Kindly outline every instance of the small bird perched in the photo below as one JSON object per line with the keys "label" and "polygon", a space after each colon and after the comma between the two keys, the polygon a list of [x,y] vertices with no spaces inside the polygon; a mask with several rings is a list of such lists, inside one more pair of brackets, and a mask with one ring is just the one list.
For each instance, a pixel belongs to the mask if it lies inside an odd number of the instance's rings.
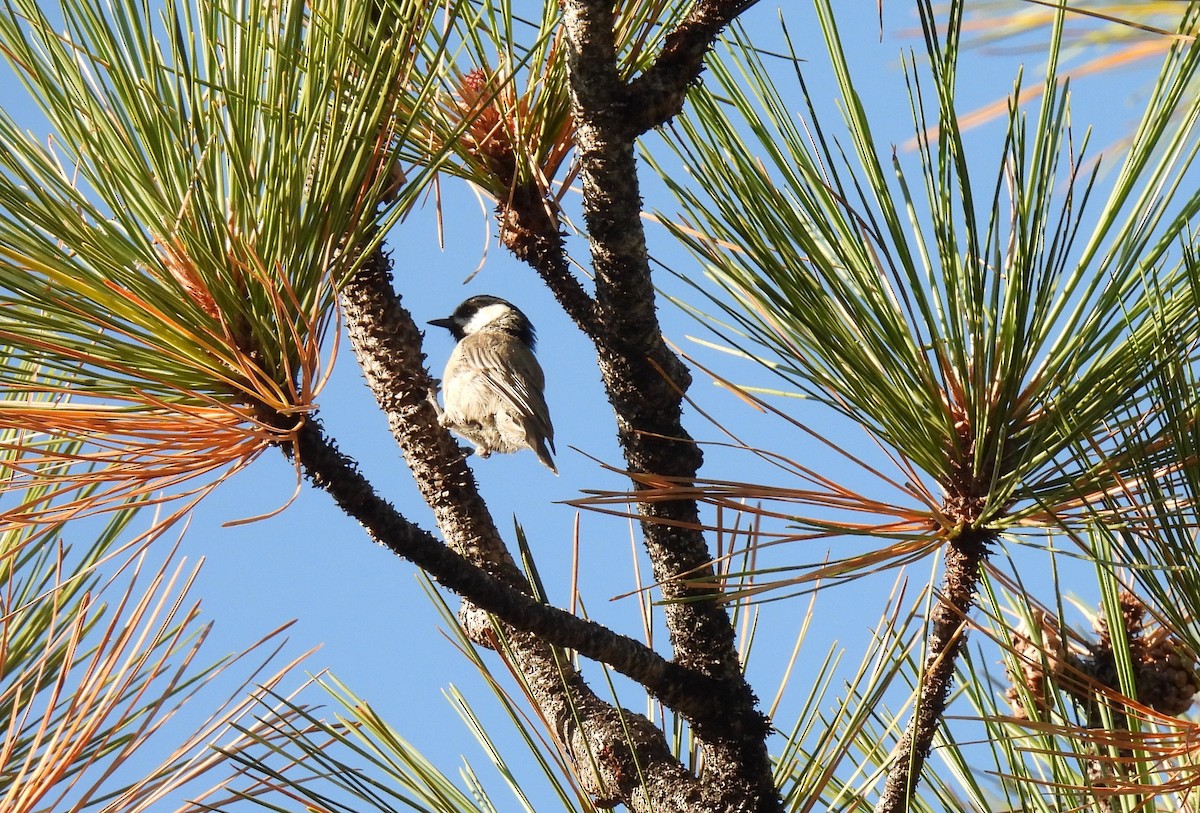
{"label": "small bird perched", "polygon": [[533,450],[541,461],[557,475],[557,470],[551,456],[554,431],[543,393],[544,374],[534,355],[535,331],[529,319],[511,303],[493,296],[477,295],[462,302],[450,317],[429,321],[430,325],[446,328],[458,342],[450,356],[443,375],[443,407],[441,423],[473,443],[479,456],[485,458],[493,452],[510,453],[526,448]]}

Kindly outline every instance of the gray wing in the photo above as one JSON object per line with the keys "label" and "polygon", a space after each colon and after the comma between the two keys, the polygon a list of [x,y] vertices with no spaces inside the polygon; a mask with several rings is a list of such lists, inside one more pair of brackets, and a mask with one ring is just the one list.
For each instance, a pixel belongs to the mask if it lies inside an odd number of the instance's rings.
{"label": "gray wing", "polygon": [[[532,351],[519,341],[514,340],[495,347],[477,348],[476,361],[485,381],[494,392],[524,418],[527,433],[531,428],[554,449],[553,436],[554,432],[546,402],[543,394],[544,374]],[[530,438],[532,444],[536,449],[536,438]],[[507,356],[507,365],[501,355]],[[510,372],[505,374],[506,366]]]}

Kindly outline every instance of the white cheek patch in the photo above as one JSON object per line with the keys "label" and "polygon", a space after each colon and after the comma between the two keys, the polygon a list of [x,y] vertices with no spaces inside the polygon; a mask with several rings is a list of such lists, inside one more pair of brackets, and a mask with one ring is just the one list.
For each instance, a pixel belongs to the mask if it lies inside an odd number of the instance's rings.
{"label": "white cheek patch", "polygon": [[464,333],[468,335],[475,333],[492,323],[501,319],[512,311],[508,306],[500,304],[490,304],[477,311],[463,327]]}

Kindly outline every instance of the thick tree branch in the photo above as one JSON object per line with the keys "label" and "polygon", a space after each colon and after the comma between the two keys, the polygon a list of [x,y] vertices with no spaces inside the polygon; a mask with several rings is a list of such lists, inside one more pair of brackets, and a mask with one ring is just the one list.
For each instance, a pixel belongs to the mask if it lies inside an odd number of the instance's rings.
{"label": "thick tree branch", "polygon": [[[682,394],[691,382],[689,372],[665,344],[659,326],[643,227],[628,87],[619,77],[614,44],[612,4],[607,0],[563,0],[564,20],[584,209],[596,282],[597,329],[595,340],[601,374],[616,415],[620,442],[630,470],[687,478],[696,476],[702,456],[682,425]],[[729,691],[713,712],[690,720],[705,757],[706,779],[723,788],[731,802],[770,811],[778,806],[765,739],[770,730],[742,673],[728,613],[718,601],[695,600],[716,596],[711,588],[689,587],[679,579],[680,574],[711,575],[712,556],[699,525],[699,513],[693,500],[641,504],[644,538],[656,577],[668,602],[664,612],[677,662],[719,679]]]}
{"label": "thick tree branch", "polygon": [[690,11],[686,18],[666,36],[662,50],[652,66],[630,82],[627,105],[629,112],[627,125],[631,134],[639,135],[655,127],[663,125],[682,110],[687,89],[696,81],[703,67],[703,58],[719,33],[739,15],[755,4],[758,0],[700,0]]}
{"label": "thick tree branch", "polygon": [[549,209],[550,204],[543,195],[540,185],[528,183],[513,189],[508,202],[500,205],[501,227],[501,239],[516,257],[534,268],[567,314],[581,331],[594,341],[597,335],[595,302],[572,273],[567,258],[563,236]]}
{"label": "thick tree branch", "polygon": [[532,596],[474,564],[398,513],[392,505],[379,496],[354,463],[328,440],[316,420],[308,420],[298,433],[295,451],[307,477],[332,496],[342,510],[361,523],[375,542],[418,566],[438,582],[519,631],[532,633],[553,645],[574,650],[585,657],[607,664],[643,685],[671,708],[703,703],[715,689],[712,681],[667,661],[644,644],[601,625],[535,600]]}
{"label": "thick tree branch", "polygon": [[[439,424],[429,396],[432,383],[420,353],[421,333],[391,287],[390,264],[379,251],[343,287],[340,298],[348,329],[369,385],[386,414],[393,433],[452,550],[443,548],[442,558],[456,552],[469,563],[488,569],[511,605],[507,609],[478,605],[495,613],[511,651],[541,713],[553,724],[588,791],[605,803],[626,802],[634,811],[691,811],[719,806],[720,792],[692,776],[672,754],[664,736],[646,717],[616,709],[598,698],[555,645],[570,647],[590,658],[604,651],[642,674],[632,678],[657,685],[667,706],[695,713],[726,695],[718,681],[705,680],[680,665],[668,663],[644,646],[597,625],[577,628],[580,640],[569,644],[561,631],[576,624],[570,614],[538,604],[522,593],[524,581],[499,537],[459,448]],[[512,609],[521,625],[545,612],[558,619],[546,627],[529,623],[537,632],[524,632],[502,617]],[[467,623],[475,641],[489,646],[482,624]],[[351,509],[365,495],[357,490],[343,498]],[[341,468],[338,481],[353,483],[357,473]],[[477,568],[471,589],[482,585],[485,574]],[[469,619],[476,615],[471,608],[463,608]],[[302,462],[309,450],[300,448]]]}
{"label": "thick tree branch", "polygon": [[928,646],[916,708],[908,727],[894,751],[884,790],[875,808],[875,813],[901,813],[909,808],[909,800],[916,786],[947,704],[958,657],[966,641],[966,620],[971,610],[987,545],[994,537],[990,532],[968,527],[952,540],[947,548],[941,595],[931,611],[927,640]]}

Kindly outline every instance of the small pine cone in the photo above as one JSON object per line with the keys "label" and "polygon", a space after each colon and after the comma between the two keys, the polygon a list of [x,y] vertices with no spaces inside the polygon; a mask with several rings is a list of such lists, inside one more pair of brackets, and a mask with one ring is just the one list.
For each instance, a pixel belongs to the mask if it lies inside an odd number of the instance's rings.
{"label": "small pine cone", "polygon": [[1175,716],[1183,714],[1190,708],[1194,696],[1200,689],[1196,659],[1179,640],[1159,630],[1162,634],[1149,636],[1144,649],[1136,665],[1139,700],[1160,713]]}
{"label": "small pine cone", "polygon": [[461,76],[459,86],[460,108],[464,115],[471,117],[466,140],[474,152],[492,160],[512,157],[512,144],[504,127],[498,104],[497,82],[495,77],[482,68],[476,68]]}

